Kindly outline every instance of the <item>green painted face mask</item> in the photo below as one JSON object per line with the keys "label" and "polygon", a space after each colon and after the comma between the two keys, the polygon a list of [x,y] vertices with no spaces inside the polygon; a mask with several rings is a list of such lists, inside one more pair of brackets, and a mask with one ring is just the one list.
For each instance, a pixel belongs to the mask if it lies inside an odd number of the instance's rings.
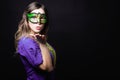
{"label": "green painted face mask", "polygon": [[28,13],[27,16],[29,21],[34,24],[40,23],[41,24],[45,24],[47,22],[46,17],[46,15],[45,14],[35,13]]}

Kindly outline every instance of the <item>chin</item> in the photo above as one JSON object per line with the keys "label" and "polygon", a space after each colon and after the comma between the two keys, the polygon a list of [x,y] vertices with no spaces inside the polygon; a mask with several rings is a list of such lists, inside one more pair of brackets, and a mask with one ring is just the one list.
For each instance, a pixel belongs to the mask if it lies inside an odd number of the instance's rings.
{"label": "chin", "polygon": [[41,30],[36,30],[35,33],[39,33],[40,31]]}

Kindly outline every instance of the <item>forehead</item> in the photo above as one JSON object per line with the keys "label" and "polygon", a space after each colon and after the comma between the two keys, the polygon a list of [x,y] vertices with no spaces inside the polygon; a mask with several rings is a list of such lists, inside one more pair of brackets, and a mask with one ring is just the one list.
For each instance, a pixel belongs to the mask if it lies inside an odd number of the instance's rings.
{"label": "forehead", "polygon": [[30,12],[32,13],[39,13],[44,14],[46,12],[41,8],[37,9],[34,10]]}

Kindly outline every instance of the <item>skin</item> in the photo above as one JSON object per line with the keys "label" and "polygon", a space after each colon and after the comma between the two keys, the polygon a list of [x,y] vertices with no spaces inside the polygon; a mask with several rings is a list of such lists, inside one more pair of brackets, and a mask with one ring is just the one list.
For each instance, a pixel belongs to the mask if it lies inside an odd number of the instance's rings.
{"label": "skin", "polygon": [[[44,25],[45,24],[38,24],[40,23],[34,24],[30,22],[28,22],[29,26],[31,30],[31,34],[35,34],[38,33],[43,29]],[[41,8],[40,9],[36,9],[31,12],[32,13],[38,13],[45,14],[44,10]]]}
{"label": "skin", "polygon": [[[36,35],[40,35],[38,36],[43,37],[45,36],[38,33],[44,28],[44,24],[38,24],[40,23],[34,24],[28,21],[29,26],[31,30],[31,31],[30,35],[34,37],[38,43],[41,50],[42,57],[43,59],[43,63],[39,65],[39,68],[43,70],[45,70],[49,72],[53,70],[52,60],[51,59],[50,52],[45,43],[41,43],[41,42],[37,40]],[[37,9],[36,9],[31,12],[32,13],[41,13],[41,14],[45,13],[43,9],[41,8]]]}

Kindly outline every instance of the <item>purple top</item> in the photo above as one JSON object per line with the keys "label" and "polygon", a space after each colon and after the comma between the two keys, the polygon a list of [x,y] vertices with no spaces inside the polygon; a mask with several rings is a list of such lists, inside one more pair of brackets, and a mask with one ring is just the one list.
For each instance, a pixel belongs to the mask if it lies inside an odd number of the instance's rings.
{"label": "purple top", "polygon": [[[20,58],[22,62],[24,65],[27,75],[27,80],[54,80],[54,71],[50,72],[44,71],[39,69],[38,66],[38,65],[42,64],[43,61],[41,51],[37,42],[31,38],[25,37],[24,37],[20,39],[18,43],[18,53],[20,54]],[[53,62],[53,57],[51,53],[50,54]]]}

